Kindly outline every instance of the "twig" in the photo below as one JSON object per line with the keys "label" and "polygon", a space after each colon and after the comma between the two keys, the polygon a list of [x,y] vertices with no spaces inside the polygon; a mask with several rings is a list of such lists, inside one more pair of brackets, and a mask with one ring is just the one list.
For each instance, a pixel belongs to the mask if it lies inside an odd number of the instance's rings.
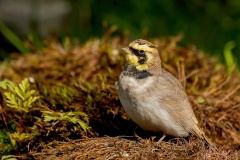
{"label": "twig", "polygon": [[229,112],[234,109],[240,106],[240,103],[228,109],[226,112]]}
{"label": "twig", "polygon": [[229,112],[234,109],[240,106],[240,102],[239,104],[235,105],[224,112],[224,113],[219,119],[218,117],[217,123],[219,123],[222,119],[226,118],[226,117],[228,113]]}
{"label": "twig", "polygon": [[227,99],[232,95],[239,89],[240,89],[240,85],[239,85],[234,89],[222,99],[217,102],[217,104],[218,104],[225,101]]}
{"label": "twig", "polygon": [[218,86],[211,89],[209,92],[206,91],[202,94],[206,97],[215,92],[221,88],[225,85],[227,84],[230,79],[230,76],[228,76],[226,80]]}
{"label": "twig", "polygon": [[192,71],[190,73],[184,77],[180,78],[179,81],[183,81],[186,80],[199,72],[201,70],[196,69]]}

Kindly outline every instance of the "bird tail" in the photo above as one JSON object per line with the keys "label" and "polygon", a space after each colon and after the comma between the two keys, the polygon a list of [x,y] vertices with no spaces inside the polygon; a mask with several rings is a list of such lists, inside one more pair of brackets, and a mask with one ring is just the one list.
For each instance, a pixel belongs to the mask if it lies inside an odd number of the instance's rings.
{"label": "bird tail", "polygon": [[195,123],[194,124],[194,131],[193,131],[195,135],[202,139],[203,139],[212,147],[216,149],[215,145],[205,134],[202,130],[203,129],[200,129],[198,125]]}

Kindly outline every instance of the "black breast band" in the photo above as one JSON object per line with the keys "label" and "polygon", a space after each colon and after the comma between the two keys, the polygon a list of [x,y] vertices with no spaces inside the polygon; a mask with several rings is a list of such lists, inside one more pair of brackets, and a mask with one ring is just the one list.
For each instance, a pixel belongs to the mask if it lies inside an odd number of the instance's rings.
{"label": "black breast band", "polygon": [[150,76],[152,76],[152,74],[145,70],[139,71],[141,70],[138,70],[135,66],[131,65],[129,65],[127,64],[122,72],[124,76],[136,77],[134,78],[138,79],[142,79],[146,78]]}

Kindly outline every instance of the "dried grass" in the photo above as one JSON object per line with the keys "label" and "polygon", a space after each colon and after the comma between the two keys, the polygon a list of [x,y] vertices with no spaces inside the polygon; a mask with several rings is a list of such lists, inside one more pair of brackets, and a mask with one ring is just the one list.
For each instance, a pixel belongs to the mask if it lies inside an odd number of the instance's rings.
{"label": "dried grass", "polygon": [[[48,141],[44,143],[46,133],[49,127],[42,121],[34,122],[40,126],[41,135],[31,148],[28,156],[37,159],[239,159],[240,141],[240,98],[239,94],[240,84],[239,73],[235,68],[230,74],[224,66],[217,63],[216,60],[205,55],[193,46],[185,47],[178,46],[177,43],[182,37],[177,37],[152,39],[153,44],[158,45],[163,67],[177,77],[185,87],[190,101],[201,126],[206,134],[218,146],[218,152],[208,148],[201,140],[190,138],[189,141],[182,139],[170,139],[165,142],[159,144],[149,139],[150,137],[146,136],[145,140],[136,141],[130,138],[120,138],[119,135],[131,136],[134,131],[135,124],[131,121],[122,108],[118,98],[117,91],[115,87],[120,73],[124,66],[124,54],[120,52],[120,48],[128,45],[129,40],[121,38],[109,38],[89,40],[82,46],[77,45],[66,47],[56,41],[46,42],[46,49],[26,56],[17,56],[3,72],[2,78],[7,78],[19,82],[25,77],[32,77],[37,83],[37,88],[43,100],[41,107],[56,110],[69,111],[67,110],[84,111],[89,115],[91,129],[87,134],[81,133],[80,137],[75,134],[71,138],[83,138],[76,140],[69,140],[69,142],[61,142],[58,136],[72,135],[68,132],[49,134]],[[47,97],[43,95],[43,88],[57,85],[65,85],[71,87],[74,91],[74,96],[71,102],[62,104],[54,108],[51,104],[51,95]],[[87,95],[91,96],[93,100],[92,107],[87,104]]]}

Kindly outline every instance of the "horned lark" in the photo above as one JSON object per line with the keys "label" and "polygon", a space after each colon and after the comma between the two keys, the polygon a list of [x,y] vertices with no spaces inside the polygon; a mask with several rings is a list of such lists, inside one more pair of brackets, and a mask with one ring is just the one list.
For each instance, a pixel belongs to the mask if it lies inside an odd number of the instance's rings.
{"label": "horned lark", "polygon": [[210,144],[212,144],[210,140],[205,135],[203,131],[199,128],[197,119],[195,116],[184,89],[179,81],[170,73],[161,68],[161,61],[156,46],[146,40],[138,39],[129,44],[127,48],[122,48],[123,51],[127,53],[126,58],[126,64],[124,69],[121,73],[119,80],[119,98],[126,112],[134,122],[144,129],[146,130],[158,132],[163,132],[164,134],[160,141],[167,135],[171,135],[177,137],[186,137],[191,133],[205,140]]}

